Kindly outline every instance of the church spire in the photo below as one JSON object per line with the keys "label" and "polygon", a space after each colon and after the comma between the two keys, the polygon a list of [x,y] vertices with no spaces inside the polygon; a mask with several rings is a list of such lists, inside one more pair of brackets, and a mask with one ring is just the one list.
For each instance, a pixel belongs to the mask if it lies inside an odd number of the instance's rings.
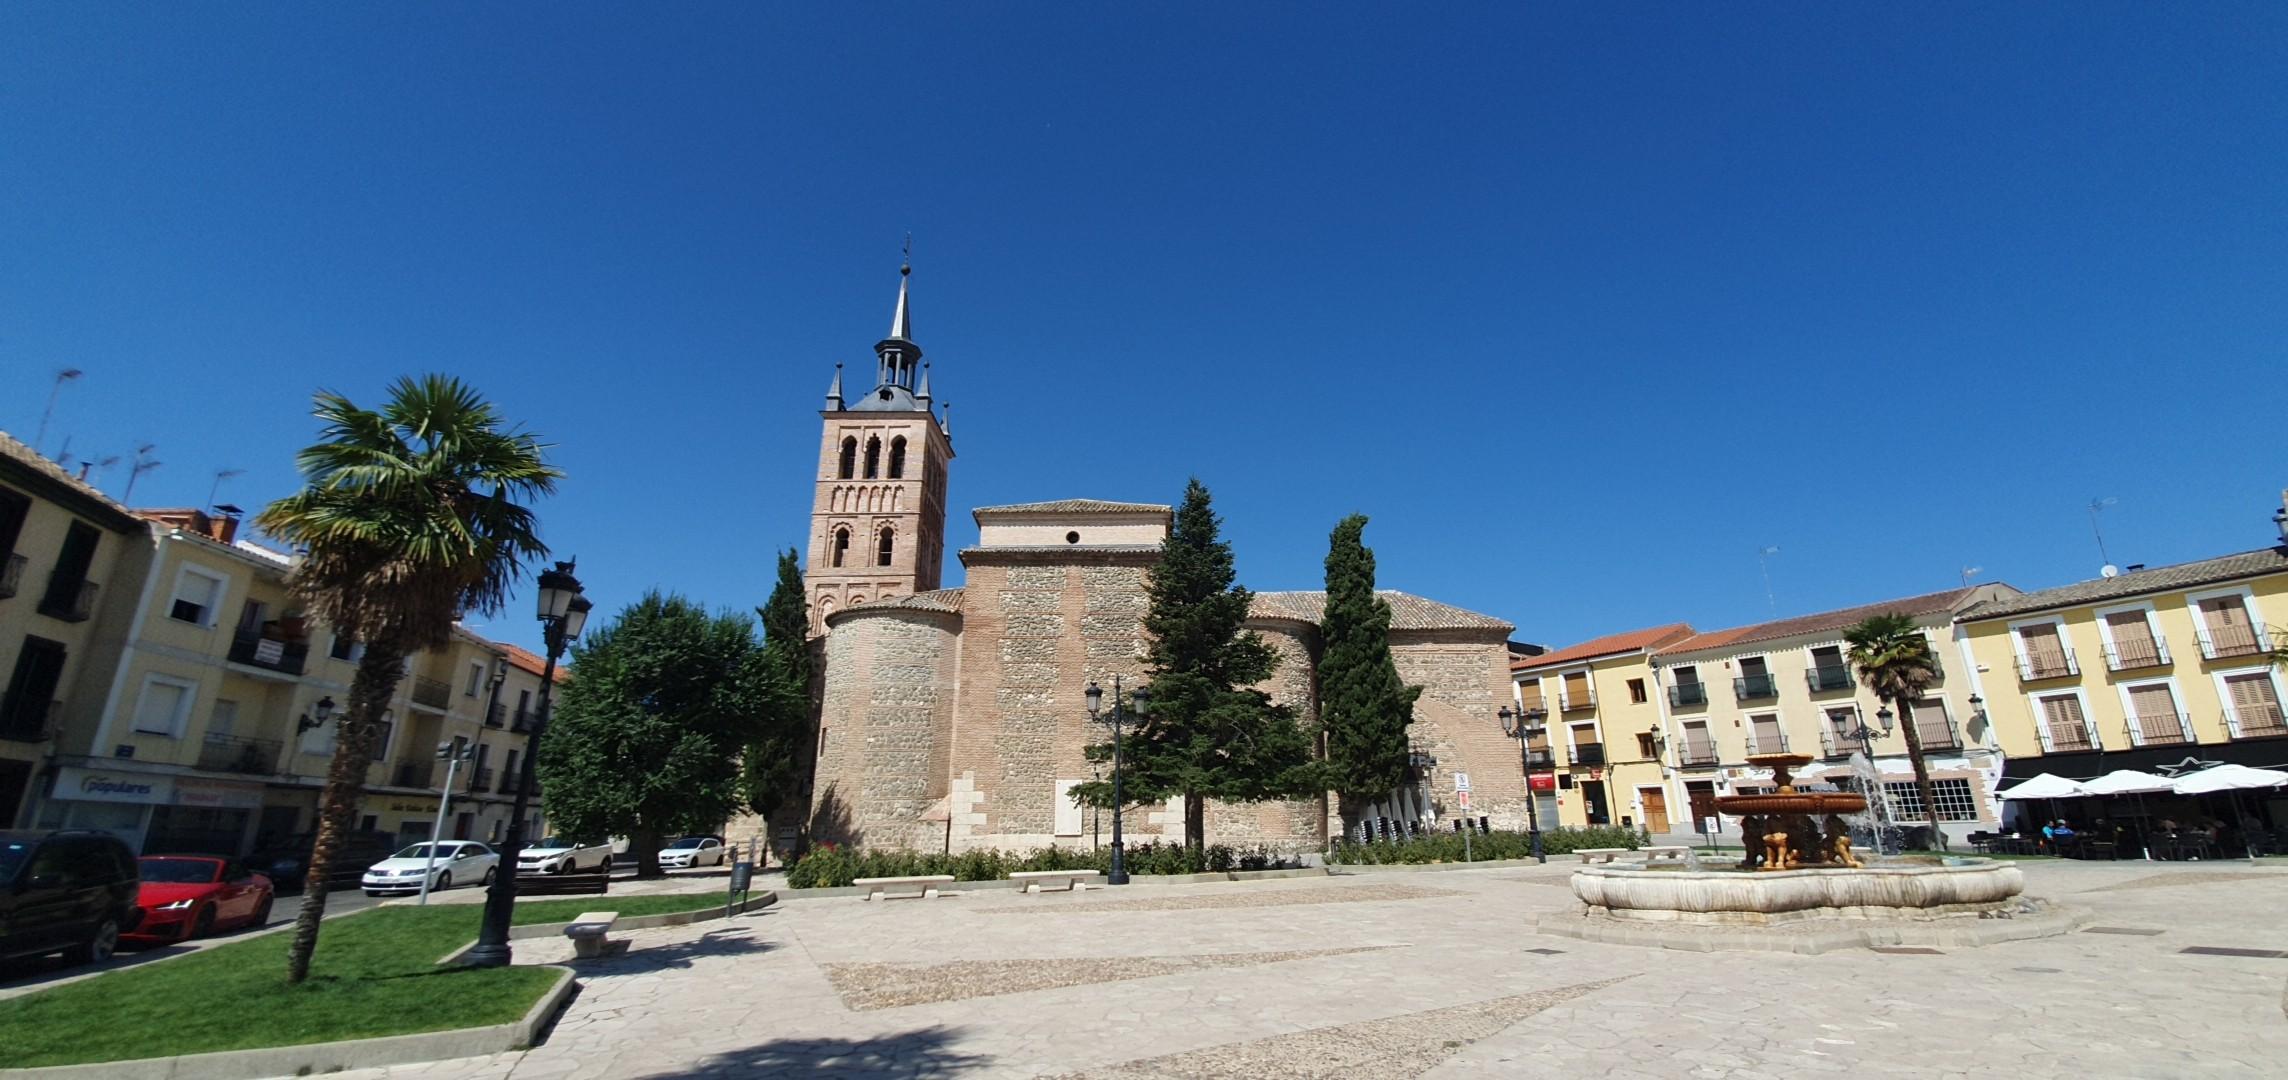
{"label": "church spire", "polygon": [[901,264],[899,290],[888,339],[903,341],[911,341],[908,283],[911,270],[910,261]]}
{"label": "church spire", "polygon": [[843,411],[844,407],[843,376],[843,367],[842,363],[837,363],[831,385],[826,397],[826,410],[831,411]]}
{"label": "church spire", "polygon": [[874,346],[878,356],[878,387],[900,387],[912,393],[923,350],[911,338],[909,295],[910,268],[910,236],[907,247],[907,258],[902,262],[898,295],[889,336]]}

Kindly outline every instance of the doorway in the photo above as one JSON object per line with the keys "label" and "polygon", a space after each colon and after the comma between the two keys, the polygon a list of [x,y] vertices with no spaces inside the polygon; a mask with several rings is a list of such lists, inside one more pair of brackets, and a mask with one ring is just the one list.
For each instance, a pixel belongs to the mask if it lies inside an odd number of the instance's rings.
{"label": "doorway", "polygon": [[1582,780],[1577,786],[1581,792],[1587,825],[1606,825],[1610,823],[1604,782],[1596,780]]}
{"label": "doorway", "polygon": [[1659,787],[1638,788],[1638,794],[1642,809],[1644,828],[1649,832],[1656,835],[1663,834],[1669,831],[1669,821],[1665,803],[1665,790]]}

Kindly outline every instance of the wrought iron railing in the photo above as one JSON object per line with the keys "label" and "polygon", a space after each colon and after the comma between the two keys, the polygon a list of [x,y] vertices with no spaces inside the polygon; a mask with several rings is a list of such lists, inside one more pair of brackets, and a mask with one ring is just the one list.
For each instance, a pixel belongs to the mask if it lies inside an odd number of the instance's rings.
{"label": "wrought iron railing", "polygon": [[1671,705],[1676,707],[1701,706],[1707,703],[1706,684],[1699,682],[1680,682],[1669,687],[1668,693]]}
{"label": "wrought iron railing", "polygon": [[1828,665],[1812,667],[1806,671],[1807,684],[1812,692],[1825,692],[1851,689],[1855,684],[1849,665]]}
{"label": "wrought iron railing", "polygon": [[2168,666],[2173,662],[2164,637],[2155,634],[2149,641],[2126,643],[2118,642],[2105,646],[2105,655],[2109,671],[2119,671]]}
{"label": "wrought iron railing", "polygon": [[255,775],[268,775],[275,772],[282,745],[281,741],[244,738],[218,733],[208,733],[202,740],[196,766],[201,769]]}
{"label": "wrought iron railing", "polygon": [[56,700],[43,703],[27,701],[19,703],[14,713],[0,716],[0,740],[35,743],[48,741],[57,735],[63,714],[63,701]]}
{"label": "wrought iron railing", "polygon": [[92,581],[64,582],[52,581],[39,609],[41,613],[68,622],[86,621],[92,614],[100,586]]}
{"label": "wrought iron railing", "polygon": [[12,598],[18,594],[27,559],[25,555],[10,553],[4,560],[0,560],[0,599]]}
{"label": "wrought iron railing", "polygon": [[1748,740],[1748,752],[1752,755],[1787,752],[1789,740],[1784,729],[1767,734],[1761,734],[1751,731]]}
{"label": "wrought iron railing", "polygon": [[230,662],[296,675],[303,674],[309,650],[308,641],[290,641],[277,637],[263,635],[259,630],[241,630],[235,634],[228,655]]}
{"label": "wrought iron railing", "polygon": [[1712,742],[1696,742],[1688,740],[1682,744],[1679,753],[1680,766],[1697,767],[1712,766],[1718,763],[1718,756],[1716,748]]}
{"label": "wrought iron railing", "polygon": [[2072,650],[2068,648],[2061,651],[2059,655],[2052,657],[2041,657],[2030,654],[2020,660],[2019,669],[2022,682],[2027,682],[2074,676],[2080,674],[2077,660]]}
{"label": "wrought iron railing", "polygon": [[1574,743],[1571,748],[1571,763],[1578,765],[1602,766],[1605,762],[1605,753],[1601,742]]}
{"label": "wrought iron railing", "polygon": [[2200,628],[2198,636],[2203,660],[2212,660],[2255,655],[2269,651],[2270,634],[2265,624],[2258,621],[2244,628],[2232,628],[2222,631],[2207,627]]}
{"label": "wrought iron railing", "polygon": [[1779,695],[1778,680],[1774,675],[1768,673],[1738,677],[1733,680],[1737,700],[1750,700],[1775,697]]}

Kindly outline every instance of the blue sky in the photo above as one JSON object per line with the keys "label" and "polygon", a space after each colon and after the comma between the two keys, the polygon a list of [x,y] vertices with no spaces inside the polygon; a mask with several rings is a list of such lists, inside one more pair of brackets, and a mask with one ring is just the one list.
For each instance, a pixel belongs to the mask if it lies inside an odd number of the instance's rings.
{"label": "blue sky", "polygon": [[[1078,13],[1059,7],[681,5],[677,8],[10,4],[0,18],[0,426],[30,438],[58,366],[87,372],[63,393],[45,447],[91,457],[158,445],[136,504],[198,504],[226,466],[223,499],[252,506],[289,490],[315,387],[370,401],[400,372],[457,372],[551,440],[571,479],[542,509],[547,536],[608,609],[657,584],[721,606],[761,602],[777,548],[803,544],[823,391],[837,359],[866,374],[891,310],[901,236],[915,233],[915,326],[955,430],[952,547],[975,541],[968,506],[1067,497],[1171,501],[1194,472],[1212,486],[1251,587],[1317,588],[1328,529],[1348,511],[1368,512],[1384,584],[1502,616],[1549,645],[1678,618],[1717,628],[1770,614],[1757,555],[1767,545],[1778,612],[1799,613],[1953,586],[1966,565],[2029,589],[2089,577],[2100,563],[2086,505],[2100,495],[2113,561],[2165,563],[2263,545],[2288,469],[2277,420],[2288,303],[2288,10],[2278,5],[1659,8],[1641,6],[1201,7]],[[523,602],[491,632],[530,643]]]}

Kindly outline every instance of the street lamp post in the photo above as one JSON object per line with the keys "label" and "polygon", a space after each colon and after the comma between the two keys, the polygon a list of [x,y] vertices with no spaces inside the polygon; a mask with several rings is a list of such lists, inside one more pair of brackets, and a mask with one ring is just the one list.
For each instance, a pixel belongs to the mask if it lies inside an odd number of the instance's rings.
{"label": "street lamp post", "polygon": [[[1112,755],[1113,809],[1111,855],[1107,884],[1122,885],[1129,883],[1124,857],[1122,798],[1122,761],[1121,748],[1124,707],[1121,677],[1116,675],[1109,721],[1112,729]],[[1099,721],[1103,695],[1102,689],[1092,680],[1083,693],[1092,722]],[[1139,717],[1146,716],[1149,696],[1145,687],[1127,693],[1128,702]]]}
{"label": "street lamp post", "polygon": [[[439,759],[447,762],[447,773],[440,791],[440,802],[427,847],[427,859],[418,903],[425,906],[430,893],[444,822],[448,814],[453,786],[458,766],[464,762],[473,761],[475,754],[474,743],[462,743],[457,737],[453,740],[439,743],[436,752]],[[496,868],[496,881],[499,876]]]}
{"label": "street lamp post", "polygon": [[546,653],[538,715],[529,731],[511,817],[486,905],[478,942],[463,959],[471,967],[508,966],[513,956],[508,937],[516,894],[516,864],[525,840],[527,814],[541,741],[551,715],[553,683],[557,662],[568,645],[579,637],[592,604],[583,595],[572,562],[563,562],[539,575],[538,616],[543,628]]}
{"label": "street lamp post", "polygon": [[1894,728],[1895,713],[1886,705],[1879,708],[1876,714],[1880,727],[1879,731],[1868,726],[1862,713],[1856,728],[1845,734],[1860,741],[1871,771],[1875,773],[1873,783],[1876,789],[1867,793],[1874,815],[1875,855],[1884,856],[1882,832],[1887,814],[1887,792],[1879,770],[1875,767],[1872,740],[1879,735],[1888,736]]}
{"label": "street lamp post", "polygon": [[1532,856],[1539,862],[1545,864],[1547,860],[1544,850],[1538,822],[1537,798],[1531,783],[1530,740],[1546,732],[1546,710],[1539,708],[1523,711],[1516,711],[1505,705],[1497,712],[1505,734],[1519,741],[1521,758],[1521,769],[1525,782]]}

